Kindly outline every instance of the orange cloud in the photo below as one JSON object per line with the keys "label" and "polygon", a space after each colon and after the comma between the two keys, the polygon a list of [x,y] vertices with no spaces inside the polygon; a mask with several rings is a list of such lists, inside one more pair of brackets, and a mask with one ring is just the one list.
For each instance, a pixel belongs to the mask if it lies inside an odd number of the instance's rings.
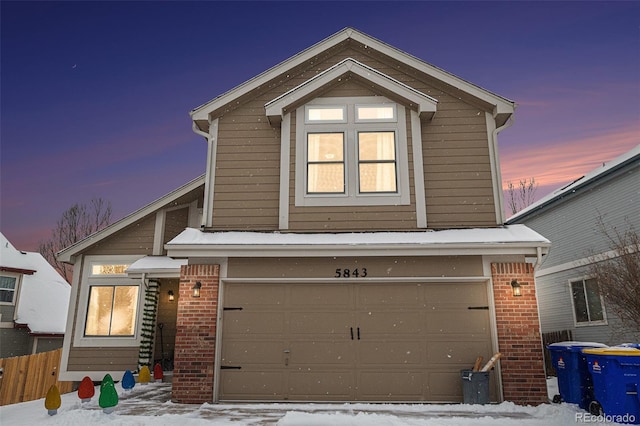
{"label": "orange cloud", "polygon": [[521,180],[534,178],[541,187],[557,188],[580,177],[599,166],[634,148],[640,141],[640,136],[637,128],[633,127],[601,135],[596,135],[577,140],[557,141],[547,145],[532,146],[523,150],[514,151],[501,155],[501,163],[503,183],[503,189],[507,189],[507,181],[516,183]]}

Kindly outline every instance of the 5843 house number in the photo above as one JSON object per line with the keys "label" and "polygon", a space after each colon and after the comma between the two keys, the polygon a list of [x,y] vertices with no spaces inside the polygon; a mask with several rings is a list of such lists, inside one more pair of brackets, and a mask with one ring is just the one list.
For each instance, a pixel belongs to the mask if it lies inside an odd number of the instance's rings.
{"label": "5843 house number", "polygon": [[345,268],[336,268],[334,278],[363,278],[367,276],[367,268],[357,268],[353,269]]}

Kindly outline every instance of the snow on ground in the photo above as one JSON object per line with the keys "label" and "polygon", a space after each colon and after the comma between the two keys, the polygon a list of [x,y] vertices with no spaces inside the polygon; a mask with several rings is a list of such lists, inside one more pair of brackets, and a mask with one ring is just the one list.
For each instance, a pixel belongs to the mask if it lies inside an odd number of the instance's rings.
{"label": "snow on ground", "polygon": [[[376,404],[354,403],[345,404],[279,403],[206,404],[198,405],[176,404],[169,401],[170,383],[153,383],[146,385],[136,385],[133,390],[126,391],[116,384],[120,400],[114,412],[106,415],[98,405],[99,388],[90,402],[81,403],[76,392],[62,395],[62,405],[55,416],[48,416],[43,399],[0,407],[0,424],[14,426],[49,425],[64,426],[85,425],[125,425],[148,426],[173,425],[190,426],[205,425],[214,426],[223,425],[336,426],[468,426],[472,425],[491,426],[563,426],[581,423],[579,416],[589,415],[572,404],[545,404],[537,407],[516,405],[509,402],[487,405],[443,404]],[[549,396],[557,393],[556,379],[549,380]],[[600,422],[599,425],[613,425]]]}

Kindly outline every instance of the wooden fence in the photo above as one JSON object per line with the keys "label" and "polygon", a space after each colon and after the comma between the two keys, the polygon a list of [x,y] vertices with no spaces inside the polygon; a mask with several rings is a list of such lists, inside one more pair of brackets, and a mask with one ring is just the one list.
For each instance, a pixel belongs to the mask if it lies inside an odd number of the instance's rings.
{"label": "wooden fence", "polygon": [[73,382],[63,381],[58,381],[59,370],[62,348],[54,351],[44,352],[32,355],[0,359],[0,366],[2,373],[0,380],[0,406],[44,398],[48,390],[53,384],[57,385],[61,394],[72,391]]}
{"label": "wooden fence", "polygon": [[543,333],[542,336],[544,351],[545,369],[547,376],[557,376],[555,369],[553,366],[552,361],[549,350],[546,348],[549,344],[566,341],[572,341],[572,330],[563,330],[561,331]]}

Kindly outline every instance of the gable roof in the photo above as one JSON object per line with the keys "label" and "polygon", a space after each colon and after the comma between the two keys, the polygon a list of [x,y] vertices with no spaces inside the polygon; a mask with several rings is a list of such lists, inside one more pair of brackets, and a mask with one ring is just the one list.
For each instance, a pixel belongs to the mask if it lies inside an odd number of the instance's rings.
{"label": "gable roof", "polygon": [[211,100],[191,111],[190,115],[196,126],[202,131],[206,131],[212,114],[224,106],[293,68],[313,58],[319,54],[349,39],[353,40],[410,66],[430,76],[494,106],[493,113],[499,125],[506,122],[515,109],[515,103],[426,62],[359,31],[352,28],[345,28],[260,74]]}
{"label": "gable roof", "polygon": [[27,327],[32,334],[63,334],[65,330],[71,287],[47,261],[40,253],[32,252],[24,252],[16,249],[1,232],[0,235],[0,269],[9,272],[23,274],[19,291],[15,323]]}
{"label": "gable roof", "polygon": [[552,192],[509,218],[505,223],[510,224],[517,223],[526,217],[539,212],[565,200],[568,196],[580,191],[591,184],[605,178],[636,161],[640,160],[640,144],[634,148],[627,152],[591,171],[585,175],[562,187]]}
{"label": "gable roof", "polygon": [[279,122],[290,107],[301,100],[325,87],[328,83],[339,79],[347,73],[351,73],[385,88],[397,97],[401,97],[406,103],[415,108],[420,115],[432,117],[436,110],[437,100],[411,87],[352,58],[346,58],[341,61],[265,104],[266,113],[270,122]]}
{"label": "gable roof", "polygon": [[60,251],[57,255],[58,260],[65,262],[72,262],[72,258],[77,254],[88,248],[94,244],[108,237],[154,212],[160,209],[174,200],[192,191],[200,186],[204,186],[205,175],[203,174],[175,190],[167,194],[101,230],[94,233],[72,245]]}

